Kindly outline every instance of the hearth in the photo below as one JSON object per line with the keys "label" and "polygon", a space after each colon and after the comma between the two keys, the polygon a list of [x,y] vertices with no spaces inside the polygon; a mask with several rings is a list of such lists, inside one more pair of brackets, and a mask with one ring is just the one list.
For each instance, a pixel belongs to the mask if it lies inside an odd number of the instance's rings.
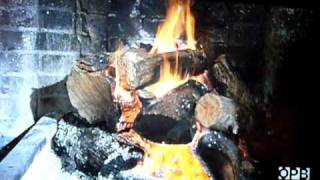
{"label": "hearth", "polygon": [[[276,112],[282,85],[287,79],[282,79],[282,67],[291,44],[297,44],[299,39],[307,38],[315,18],[313,9],[291,8],[262,4],[184,0],[149,1],[141,0],[96,0],[52,1],[40,0],[35,7],[32,3],[16,1],[0,3],[0,7],[8,7],[8,10],[0,9],[0,17],[8,15],[7,20],[0,24],[0,57],[21,62],[23,68],[16,67],[12,70],[10,64],[0,62],[4,75],[0,82],[9,85],[0,87],[0,93],[23,98],[21,104],[30,104],[30,113],[25,117],[33,116],[34,124],[26,125],[22,134],[18,133],[3,146],[0,158],[9,163],[0,165],[0,173],[7,178],[30,178],[39,164],[35,152],[41,151],[55,161],[59,161],[62,171],[75,178],[100,179],[259,179],[264,173],[260,162],[268,162],[267,157],[282,157],[280,164],[292,159],[290,153],[294,153],[293,139],[297,137],[296,120],[292,109]],[[14,167],[20,171],[10,172],[9,168],[26,146],[32,155],[24,158],[21,164]],[[10,12],[23,8],[38,9],[37,13],[20,11],[27,16],[21,19],[9,16]],[[22,77],[23,81],[22,85],[11,83],[12,78]],[[27,111],[17,110],[19,122],[25,122],[20,120]],[[37,63],[26,63],[29,58],[37,59]],[[29,109],[19,105],[20,109]],[[276,121],[283,116],[284,120]],[[282,154],[288,152],[288,157]]]}

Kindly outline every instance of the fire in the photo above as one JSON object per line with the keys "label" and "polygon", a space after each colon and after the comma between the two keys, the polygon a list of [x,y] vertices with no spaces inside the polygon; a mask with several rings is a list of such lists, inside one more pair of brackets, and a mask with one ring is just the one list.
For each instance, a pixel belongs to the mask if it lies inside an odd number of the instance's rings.
{"label": "fire", "polygon": [[169,5],[165,19],[164,24],[158,27],[158,29],[153,47],[149,53],[151,54],[158,53],[168,52],[177,50],[177,45],[179,40],[181,36],[186,35],[187,43],[187,48],[195,50],[196,48],[196,42],[194,36],[195,28],[194,30],[195,22],[193,15],[192,17],[190,6],[190,0],[183,0],[185,1],[177,0],[169,0]]}
{"label": "fire", "polygon": [[[152,54],[177,51],[177,54],[179,49],[189,49],[196,50],[195,31],[195,21],[193,16],[191,12],[190,4],[190,0],[180,1],[182,0],[169,0],[169,5],[164,23],[158,29],[157,33],[153,47],[148,54]],[[154,93],[158,97],[162,96],[171,90],[186,82],[189,78],[189,74],[181,74],[179,71],[179,64],[178,53],[176,57],[175,68],[171,65],[165,56],[163,57],[164,59],[163,64],[161,68],[159,81],[152,85],[145,89]],[[184,48],[179,45],[179,40],[185,35],[187,44]]]}
{"label": "fire", "polygon": [[[194,32],[195,20],[191,13],[190,4],[190,0],[169,0],[169,5],[164,24],[159,27],[153,48],[149,52],[150,55],[163,53],[163,63],[161,68],[159,81],[150,86],[146,87],[147,90],[154,93],[158,97],[160,97],[177,87],[191,79],[201,79],[201,76],[197,77],[191,76],[190,72],[182,72],[179,66],[179,58],[178,50],[187,49],[196,50],[196,42],[194,36]],[[140,163],[135,168],[151,176],[167,179],[211,179],[198,157],[193,153],[194,142],[187,144],[160,144],[144,140],[136,133],[132,129],[127,133],[121,133],[127,135],[129,139],[143,149],[144,153],[144,157]],[[128,91],[125,84],[121,84],[119,71],[117,62],[123,54],[121,50],[114,52],[114,59],[116,86],[114,92],[115,99],[120,102],[122,114],[119,122],[126,122],[133,123],[140,111],[142,106],[135,91]],[[165,55],[165,52],[176,52],[175,58],[170,58],[176,61],[173,64]],[[181,39],[183,39],[187,42],[181,46]]]}
{"label": "fire", "polygon": [[150,176],[163,178],[164,179],[202,179],[200,180],[210,179],[210,177],[200,162],[194,154],[193,154],[191,145],[178,145],[156,144],[151,144],[147,149],[147,153],[144,157],[142,164],[137,166],[137,169],[141,168],[145,172],[149,173]]}
{"label": "fire", "polygon": [[135,131],[131,130],[128,134],[134,142],[134,144],[143,149],[144,153],[144,156],[141,162],[136,166],[134,171],[142,173],[156,178],[165,179],[200,179],[202,180],[211,179],[211,177],[200,161],[199,157],[194,154],[194,141],[188,144],[161,144],[152,142],[143,138],[138,134]]}

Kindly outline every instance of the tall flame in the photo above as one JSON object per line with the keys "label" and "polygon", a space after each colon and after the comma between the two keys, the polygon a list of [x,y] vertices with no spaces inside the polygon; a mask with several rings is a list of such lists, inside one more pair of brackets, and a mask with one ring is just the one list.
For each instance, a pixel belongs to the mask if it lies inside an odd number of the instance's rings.
{"label": "tall flame", "polygon": [[196,42],[194,36],[194,32],[195,32],[194,28],[195,22],[194,18],[191,13],[190,4],[190,0],[169,0],[169,5],[165,19],[164,23],[158,27],[158,29],[153,47],[149,53],[151,54],[158,53],[168,52],[177,50],[177,44],[179,39],[184,35],[186,35],[187,43],[187,47],[190,49],[196,49]]}
{"label": "tall flame", "polygon": [[[195,31],[195,21],[193,16],[191,12],[190,4],[190,0],[169,0],[169,4],[165,20],[163,24],[159,26],[156,36],[153,48],[150,50],[149,54],[154,54],[168,52],[177,51],[175,67],[171,67],[171,65],[165,56],[163,57],[164,59],[163,64],[161,68],[159,81],[156,83],[146,88],[149,91],[154,93],[158,97],[162,96],[172,89],[173,89],[186,82],[189,78],[189,74],[181,74],[179,71],[179,67],[178,50],[183,48],[184,49],[189,49],[196,50]],[[179,39],[185,38],[187,43],[185,47],[179,47]]]}

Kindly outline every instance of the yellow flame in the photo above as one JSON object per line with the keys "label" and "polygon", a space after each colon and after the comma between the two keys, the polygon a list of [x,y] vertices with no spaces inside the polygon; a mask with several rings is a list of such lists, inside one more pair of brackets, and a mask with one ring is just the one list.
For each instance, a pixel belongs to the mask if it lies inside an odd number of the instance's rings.
{"label": "yellow flame", "polygon": [[171,145],[165,144],[159,144],[151,144],[146,150],[142,164],[138,165],[136,168],[141,169],[146,173],[154,177],[160,177],[166,179],[184,179],[186,180],[199,179],[203,180],[210,179],[210,177],[198,159],[193,153],[191,145],[182,144],[180,145],[175,144]]}
{"label": "yellow flame", "polygon": [[[193,16],[191,12],[190,4],[190,0],[169,0],[169,5],[164,23],[158,27],[158,29],[153,48],[150,50],[149,54],[153,54],[160,53],[177,51],[179,49],[178,45],[178,41],[185,34],[187,42],[187,47],[183,47],[185,48],[194,50],[196,49],[195,32],[195,21]],[[173,70],[170,63],[164,55],[164,59],[163,64],[161,68],[159,81],[152,85],[145,89],[154,93],[157,97],[161,97],[167,93],[171,90],[186,82],[189,78],[189,74],[182,74],[179,71],[179,63],[178,54],[177,52],[174,69]]]}
{"label": "yellow flame", "polygon": [[195,21],[190,8],[190,0],[169,0],[169,4],[167,12],[164,23],[158,27],[158,29],[153,47],[149,53],[152,54],[158,53],[169,52],[177,50],[177,44],[178,40],[182,38],[183,35],[186,35],[187,43],[187,48],[192,49],[196,49],[196,42],[194,37],[195,29]]}

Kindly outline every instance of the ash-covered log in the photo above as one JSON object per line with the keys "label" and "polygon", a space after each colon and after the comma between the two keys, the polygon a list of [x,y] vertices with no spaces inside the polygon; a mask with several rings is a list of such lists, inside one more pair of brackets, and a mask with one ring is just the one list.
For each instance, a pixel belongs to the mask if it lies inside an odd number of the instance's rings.
{"label": "ash-covered log", "polygon": [[174,68],[176,62],[176,58],[178,58],[178,63],[179,71],[183,74],[187,72],[193,75],[199,74],[203,72],[207,66],[208,63],[205,55],[203,51],[197,50],[191,50],[189,49],[152,55],[148,54],[144,49],[133,49],[126,52],[118,59],[117,63],[119,71],[121,85],[125,88],[131,90],[139,88],[147,85],[158,80],[161,66],[163,63],[165,57]]}
{"label": "ash-covered log", "polygon": [[61,158],[63,169],[69,172],[73,172],[76,170],[80,170],[88,175],[95,176],[103,169],[105,175],[111,172],[116,174],[121,171],[129,169],[135,166],[142,156],[141,151],[131,146],[119,143],[113,135],[97,127],[92,127],[81,124],[79,120],[75,117],[66,116],[65,119],[59,120],[57,131],[52,140],[52,148],[56,154]]}
{"label": "ash-covered log", "polygon": [[231,129],[234,134],[236,134],[238,130],[239,127],[237,121],[237,116],[236,107],[233,101],[230,99],[226,97],[220,96],[213,93],[208,93],[201,97],[196,106],[195,111],[195,118],[203,127],[223,131],[227,131]]}
{"label": "ash-covered log", "polygon": [[190,142],[192,137],[190,133],[191,126],[194,124],[194,111],[197,101],[207,92],[207,88],[199,82],[191,80],[184,84],[174,89],[164,96],[159,98],[149,99],[142,99],[143,108],[141,115],[137,120],[134,125],[134,129],[138,131],[142,136],[157,142],[161,142],[164,141],[168,143],[183,143]]}

